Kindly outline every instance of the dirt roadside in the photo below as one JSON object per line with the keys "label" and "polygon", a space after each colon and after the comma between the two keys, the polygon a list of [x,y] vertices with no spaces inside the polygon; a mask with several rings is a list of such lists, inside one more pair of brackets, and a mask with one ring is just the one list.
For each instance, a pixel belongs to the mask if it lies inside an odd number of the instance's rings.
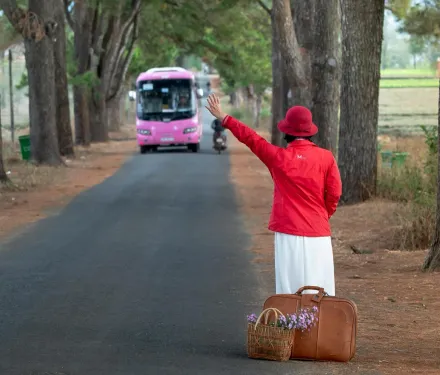
{"label": "dirt roadside", "polygon": [[103,144],[95,144],[88,148],[76,147],[76,158],[66,161],[67,167],[54,168],[48,167],[36,167],[12,157],[7,164],[11,179],[21,189],[16,191],[0,190],[0,239],[4,238],[25,226],[52,214],[67,204],[78,194],[103,181],[115,173],[121,166],[136,150],[135,141],[131,140],[113,141]]}
{"label": "dirt roadside", "polygon": [[[325,363],[309,363],[315,374],[440,374],[440,313],[440,301],[436,288],[440,283],[440,274],[424,274],[420,270],[426,251],[405,252],[387,250],[391,231],[396,221],[394,203],[376,200],[359,205],[339,208],[332,221],[337,295],[352,299],[359,307],[359,320],[356,357],[349,364]],[[252,251],[255,265],[262,278],[267,295],[274,294],[273,234],[266,229],[272,202],[272,180],[264,165],[243,146],[231,138],[231,179],[235,185],[244,219],[249,232],[252,236]],[[372,254],[353,254],[352,245],[362,250],[370,250]]]}

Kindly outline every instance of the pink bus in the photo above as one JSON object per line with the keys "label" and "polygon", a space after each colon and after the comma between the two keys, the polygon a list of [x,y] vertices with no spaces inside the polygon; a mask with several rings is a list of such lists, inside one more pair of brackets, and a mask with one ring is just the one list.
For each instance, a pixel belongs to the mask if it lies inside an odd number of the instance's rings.
{"label": "pink bus", "polygon": [[152,151],[156,151],[158,147],[171,146],[184,146],[194,153],[199,151],[203,128],[201,120],[200,101],[204,91],[197,89],[194,73],[182,68],[174,67],[167,68],[153,68],[139,75],[136,82],[136,119],[137,141],[142,154]]}

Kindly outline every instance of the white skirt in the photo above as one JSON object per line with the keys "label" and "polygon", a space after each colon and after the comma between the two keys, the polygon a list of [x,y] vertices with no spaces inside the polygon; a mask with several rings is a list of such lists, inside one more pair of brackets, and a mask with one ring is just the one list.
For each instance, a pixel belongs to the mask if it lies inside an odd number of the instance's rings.
{"label": "white skirt", "polygon": [[[298,289],[304,286],[315,286],[322,287],[330,295],[335,296],[334,264],[331,237],[307,237],[291,235],[275,232],[275,262],[276,294],[292,294],[296,293]],[[317,293],[311,291],[305,293]]]}

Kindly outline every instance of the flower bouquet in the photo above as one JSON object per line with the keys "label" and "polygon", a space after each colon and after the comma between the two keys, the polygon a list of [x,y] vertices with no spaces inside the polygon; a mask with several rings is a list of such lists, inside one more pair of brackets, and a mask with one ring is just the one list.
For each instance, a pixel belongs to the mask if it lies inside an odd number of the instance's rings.
{"label": "flower bouquet", "polygon": [[[318,319],[316,315],[318,311],[317,306],[310,309],[302,309],[294,314],[282,314],[278,309],[272,308],[265,309],[258,318],[254,313],[247,317],[248,323],[248,338],[247,342],[248,358],[263,359],[278,361],[288,361],[290,357],[294,340],[294,333],[296,329],[303,331],[309,330],[317,323]],[[268,322],[269,315],[271,312],[276,316],[274,321]],[[264,316],[264,324],[260,323]]]}

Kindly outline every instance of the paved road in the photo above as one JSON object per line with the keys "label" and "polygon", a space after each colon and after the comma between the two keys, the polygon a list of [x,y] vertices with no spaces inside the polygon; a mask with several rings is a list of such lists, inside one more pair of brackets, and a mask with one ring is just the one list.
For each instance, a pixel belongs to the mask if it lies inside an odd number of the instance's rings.
{"label": "paved road", "polygon": [[[43,221],[0,247],[0,375],[55,374],[83,375],[226,374],[291,374],[296,365],[247,360],[245,350],[245,314],[258,310],[261,302],[254,273],[246,248],[248,241],[239,216],[233,189],[228,180],[229,155],[217,155],[210,150],[210,132],[206,132],[201,154],[168,152],[135,156],[113,177],[79,196],[58,215]],[[206,126],[209,130],[209,116],[205,114]]]}

